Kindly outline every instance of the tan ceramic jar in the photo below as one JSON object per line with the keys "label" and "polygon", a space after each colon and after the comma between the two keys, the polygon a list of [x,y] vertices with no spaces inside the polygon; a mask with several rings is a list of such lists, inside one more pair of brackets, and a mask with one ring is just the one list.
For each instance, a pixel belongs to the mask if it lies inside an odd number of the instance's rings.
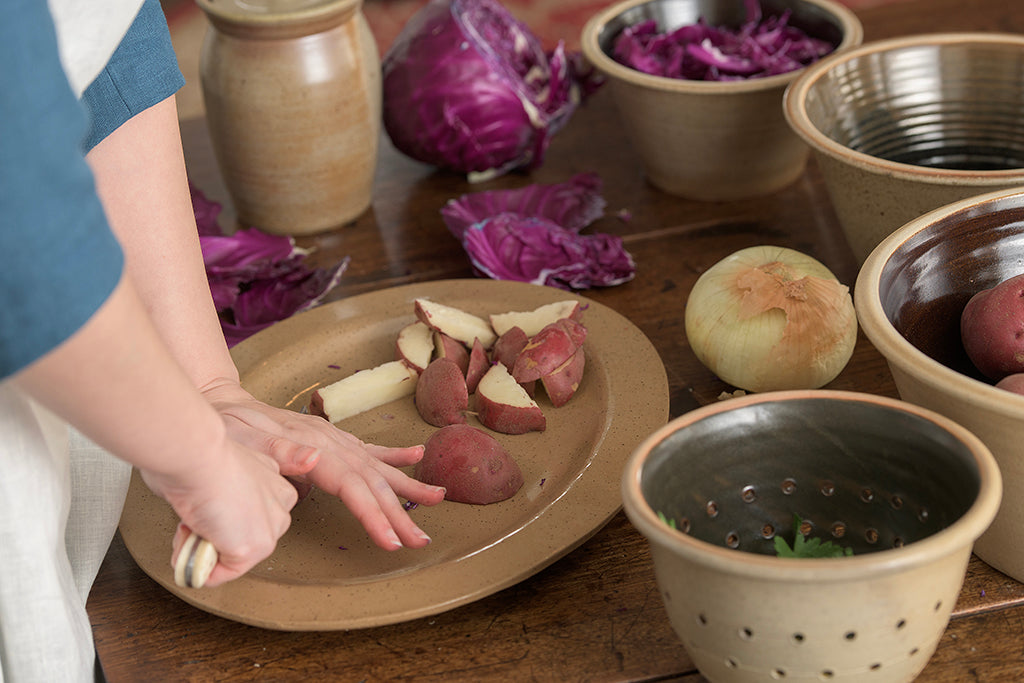
{"label": "tan ceramic jar", "polygon": [[370,205],[378,148],[381,114],[380,62],[377,47],[361,9],[361,0],[196,0],[211,22],[201,53],[200,73],[209,130],[219,167],[242,226],[256,226],[270,233],[301,235],[335,229],[360,216]]}

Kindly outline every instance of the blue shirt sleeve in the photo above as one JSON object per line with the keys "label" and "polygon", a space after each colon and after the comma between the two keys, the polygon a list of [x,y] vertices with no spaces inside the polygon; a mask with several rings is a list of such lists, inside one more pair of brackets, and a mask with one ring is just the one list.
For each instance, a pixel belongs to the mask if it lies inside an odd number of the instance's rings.
{"label": "blue shirt sleeve", "polygon": [[86,152],[130,118],[172,95],[185,84],[175,56],[164,14],[158,0],[146,0],[129,30],[119,45],[107,66],[84,92],[82,99],[90,115],[90,129],[83,142],[83,147]]}
{"label": "blue shirt sleeve", "polygon": [[[168,40],[155,40],[156,49],[143,49],[143,43],[167,28],[157,0],[149,0],[105,71],[80,102],[74,97],[61,66],[54,27],[45,2],[38,0],[10,0],[0,27],[0,160],[0,253],[5,261],[0,269],[0,378],[7,377],[46,354],[80,329],[111,294],[123,271],[123,253],[108,225],[83,153],[133,115],[177,91],[181,77]],[[155,62],[164,66],[154,72],[165,76],[148,77]],[[142,53],[148,61],[135,62]],[[109,92],[117,90],[116,102]]]}

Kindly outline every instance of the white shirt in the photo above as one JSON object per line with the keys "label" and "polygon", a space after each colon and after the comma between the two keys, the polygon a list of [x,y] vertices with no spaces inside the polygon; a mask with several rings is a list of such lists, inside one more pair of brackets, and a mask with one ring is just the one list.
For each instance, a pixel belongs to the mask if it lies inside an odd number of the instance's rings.
{"label": "white shirt", "polygon": [[75,95],[79,97],[107,63],[138,13],[143,0],[105,0],[101,2],[94,0],[47,0],[55,24],[62,65]]}

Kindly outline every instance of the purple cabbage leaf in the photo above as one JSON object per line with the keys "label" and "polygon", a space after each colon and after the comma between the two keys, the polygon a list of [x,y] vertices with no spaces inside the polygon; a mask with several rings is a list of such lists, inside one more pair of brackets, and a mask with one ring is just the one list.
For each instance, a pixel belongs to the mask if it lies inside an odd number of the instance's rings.
{"label": "purple cabbage leaf", "polygon": [[566,183],[547,185],[534,185],[512,190],[494,190],[466,195],[449,201],[442,209],[442,216],[449,229],[461,242],[477,274],[499,280],[512,280],[565,289],[580,290],[598,286],[612,286],[631,280],[635,274],[635,263],[620,237],[603,233],[582,234],[582,230],[604,213],[605,201],[600,195],[601,181],[594,173],[579,174]]}
{"label": "purple cabbage leaf", "polygon": [[255,228],[241,229],[229,235],[223,234],[217,222],[221,206],[207,199],[195,186],[191,186],[192,198],[207,277],[215,305],[227,343],[232,346],[274,323],[320,304],[329,292],[337,286],[348,264],[348,257],[332,267],[315,269],[308,267],[304,261],[310,252],[297,247],[292,237],[267,234]]}

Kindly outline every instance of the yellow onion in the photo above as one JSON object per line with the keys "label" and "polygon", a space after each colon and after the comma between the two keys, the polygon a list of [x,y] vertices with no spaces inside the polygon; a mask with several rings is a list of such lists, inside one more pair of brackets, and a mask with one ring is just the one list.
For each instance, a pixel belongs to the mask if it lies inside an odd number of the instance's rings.
{"label": "yellow onion", "polygon": [[815,389],[824,386],[839,374],[852,356],[857,334],[857,323],[849,288],[839,282],[832,272],[816,259],[794,250],[775,246],[755,246],[738,251],[718,262],[700,276],[689,295],[685,313],[685,328],[690,346],[700,361],[721,379],[733,386],[755,392],[791,389]]}

